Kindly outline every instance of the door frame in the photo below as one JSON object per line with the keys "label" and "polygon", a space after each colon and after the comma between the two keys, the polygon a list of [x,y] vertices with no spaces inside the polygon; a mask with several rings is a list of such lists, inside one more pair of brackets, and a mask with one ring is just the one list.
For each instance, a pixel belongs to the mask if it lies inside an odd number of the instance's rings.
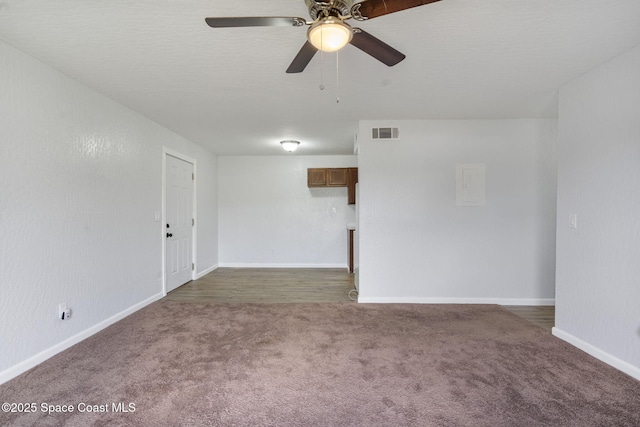
{"label": "door frame", "polygon": [[193,171],[194,175],[192,191],[192,212],[194,223],[192,230],[192,249],[191,254],[193,267],[191,275],[191,280],[195,280],[197,269],[197,228],[198,224],[197,215],[197,160],[167,147],[163,145],[162,166],[162,220],[161,229],[162,253],[162,290],[163,296],[167,296],[167,290],[166,285],[167,281],[166,272],[166,218],[166,206],[167,156],[171,156],[177,158],[193,165]]}

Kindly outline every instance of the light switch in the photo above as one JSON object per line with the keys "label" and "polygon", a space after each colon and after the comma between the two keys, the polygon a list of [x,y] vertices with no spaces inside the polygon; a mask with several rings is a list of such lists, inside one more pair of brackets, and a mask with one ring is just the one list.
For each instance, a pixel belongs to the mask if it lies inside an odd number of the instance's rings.
{"label": "light switch", "polygon": [[577,229],[577,214],[571,214],[569,217],[569,228]]}
{"label": "light switch", "polygon": [[154,218],[156,222],[160,222],[161,220],[161,215],[160,211],[155,211],[154,214]]}
{"label": "light switch", "polygon": [[456,206],[485,206],[485,200],[486,164],[456,164]]}

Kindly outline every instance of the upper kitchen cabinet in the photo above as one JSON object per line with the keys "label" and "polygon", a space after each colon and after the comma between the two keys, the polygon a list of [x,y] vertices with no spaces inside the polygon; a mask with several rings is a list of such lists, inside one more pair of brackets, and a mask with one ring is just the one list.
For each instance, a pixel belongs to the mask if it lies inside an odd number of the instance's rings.
{"label": "upper kitchen cabinet", "polygon": [[331,186],[342,187],[347,186],[348,182],[348,169],[344,168],[332,168],[328,170],[328,179],[327,186]]}
{"label": "upper kitchen cabinet", "polygon": [[348,183],[348,173],[347,168],[309,168],[307,177],[308,187],[345,187]]}
{"label": "upper kitchen cabinet", "polygon": [[347,187],[348,191],[348,204],[355,204],[356,199],[355,192],[355,185],[358,181],[358,168],[307,168],[307,181],[308,187]]}
{"label": "upper kitchen cabinet", "polygon": [[328,169],[324,168],[307,168],[307,181],[308,187],[323,187],[327,186],[327,173]]}
{"label": "upper kitchen cabinet", "polygon": [[348,168],[347,172],[348,174],[347,178],[348,198],[348,204],[356,204],[356,185],[358,182],[358,168]]}

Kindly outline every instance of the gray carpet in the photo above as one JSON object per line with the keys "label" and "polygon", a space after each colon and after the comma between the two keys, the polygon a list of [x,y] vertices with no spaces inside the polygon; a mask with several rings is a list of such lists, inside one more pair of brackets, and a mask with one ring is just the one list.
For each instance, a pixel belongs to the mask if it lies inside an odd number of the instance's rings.
{"label": "gray carpet", "polygon": [[[34,402],[37,406],[35,413],[18,414],[0,413],[1,425],[139,426],[213,425],[218,426],[640,426],[640,383],[574,348],[541,329],[499,307],[488,305],[369,305],[347,304],[192,304],[161,301],[151,305],[0,387],[1,402]],[[41,404],[74,405],[74,413],[44,413]],[[90,408],[104,412],[85,412]]]}

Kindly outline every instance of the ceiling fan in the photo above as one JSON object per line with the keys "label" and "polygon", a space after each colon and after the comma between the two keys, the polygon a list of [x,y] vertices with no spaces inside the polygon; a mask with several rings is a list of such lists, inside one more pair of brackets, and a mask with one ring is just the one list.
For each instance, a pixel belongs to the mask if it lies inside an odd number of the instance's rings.
{"label": "ceiling fan", "polygon": [[352,19],[363,21],[407,9],[435,2],[441,0],[366,0],[354,3],[354,0],[333,0],[327,1],[305,0],[312,21],[297,17],[209,17],[204,20],[212,28],[239,27],[277,26],[291,26],[296,27],[309,26],[307,33],[307,40],[286,71],[288,73],[299,73],[303,71],[318,50],[329,52],[337,51],[349,43],[382,62],[388,66],[393,66],[402,61],[405,55],[363,30],[349,25],[345,21]]}

